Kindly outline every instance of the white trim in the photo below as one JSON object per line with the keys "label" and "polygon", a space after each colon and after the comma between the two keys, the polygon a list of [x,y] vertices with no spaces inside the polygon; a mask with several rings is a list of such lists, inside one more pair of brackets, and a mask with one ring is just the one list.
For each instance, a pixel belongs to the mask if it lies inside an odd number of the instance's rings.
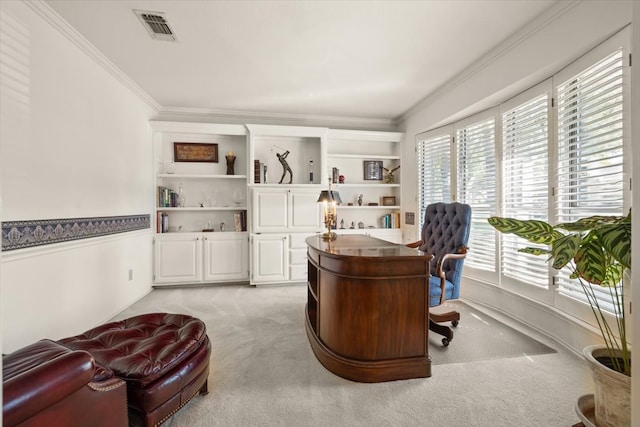
{"label": "white trim", "polygon": [[398,126],[407,120],[412,116],[427,106],[433,104],[438,100],[490,65],[501,57],[516,49],[525,41],[543,30],[554,21],[582,2],[582,0],[558,1],[539,16],[489,52],[485,54],[477,61],[441,86],[425,98],[424,98],[404,113],[394,119],[394,123]]}
{"label": "white trim", "polygon": [[393,130],[397,129],[397,125],[393,119],[377,119],[354,117],[327,116],[284,113],[271,113],[251,111],[218,110],[214,109],[176,107],[163,107],[160,108],[160,113],[167,115],[190,116],[195,117],[199,116],[214,120],[229,120],[251,122],[264,122],[276,124],[285,123],[295,125],[333,127],[343,127],[359,129]]}
{"label": "white trim", "polygon": [[157,132],[162,132],[208,134],[231,135],[238,135],[243,136],[247,134],[247,130],[244,125],[226,124],[199,123],[189,122],[184,122],[164,121],[154,120],[149,122],[152,129]]}

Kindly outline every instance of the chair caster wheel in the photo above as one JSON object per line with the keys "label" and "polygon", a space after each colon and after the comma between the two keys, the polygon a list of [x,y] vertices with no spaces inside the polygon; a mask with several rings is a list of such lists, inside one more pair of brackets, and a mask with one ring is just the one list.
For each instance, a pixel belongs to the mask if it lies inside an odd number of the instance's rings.
{"label": "chair caster wheel", "polygon": [[451,323],[453,327],[457,327],[459,323],[459,321],[457,320],[453,320]]}
{"label": "chair caster wheel", "polygon": [[445,338],[443,338],[442,341],[443,346],[446,347],[448,346],[450,342],[449,339]]}

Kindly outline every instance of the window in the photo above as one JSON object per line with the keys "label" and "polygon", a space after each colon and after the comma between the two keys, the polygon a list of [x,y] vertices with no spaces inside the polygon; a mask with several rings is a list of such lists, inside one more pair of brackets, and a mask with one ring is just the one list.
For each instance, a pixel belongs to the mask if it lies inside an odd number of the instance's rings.
{"label": "window", "polygon": [[[587,68],[557,84],[558,118],[558,153],[557,180],[555,209],[558,222],[570,222],[586,216],[597,215],[624,215],[625,184],[624,180],[623,147],[624,62],[622,47]],[[556,275],[556,282],[561,293],[582,300],[586,300],[579,281],[569,279],[569,272],[567,268]],[[605,307],[610,300],[609,289],[595,285],[596,291]]]}
{"label": "window", "polygon": [[493,272],[496,268],[496,247],[495,243],[496,235],[495,230],[488,224],[487,219],[496,213],[496,161],[495,138],[495,117],[489,118],[456,128],[457,174],[457,201],[471,205],[472,209],[472,215],[471,228],[468,247],[472,248],[466,258],[465,265],[482,270]]}
{"label": "window", "polygon": [[[631,30],[627,27],[546,81],[503,103],[499,107],[445,127],[422,134],[418,147],[420,209],[435,199],[447,199],[450,194],[458,201],[472,205],[472,225],[464,276],[485,280],[548,304],[584,320],[594,321],[580,284],[569,278],[569,273],[550,270],[545,258],[519,253],[518,248],[532,245],[523,239],[498,233],[485,220],[492,215],[542,220],[554,223],[569,222],[591,215],[625,215],[630,207],[629,152],[629,76],[628,57]],[[610,289],[595,286],[602,307],[610,306]],[[450,146],[451,135],[455,142]]]}
{"label": "window", "polygon": [[[502,110],[502,216],[522,219],[549,220],[549,117],[550,104],[549,82],[547,82],[520,96],[514,106],[506,105]],[[549,285],[549,267],[544,257],[517,252],[521,248],[534,245],[512,234],[500,234],[501,244],[501,271],[504,276],[516,280],[529,286],[537,286],[547,289]]]}
{"label": "window", "polygon": [[418,135],[418,176],[419,180],[418,187],[419,198],[418,203],[420,225],[424,223],[424,214],[427,205],[437,202],[451,202],[451,155],[452,137],[451,132],[433,132],[425,134]]}

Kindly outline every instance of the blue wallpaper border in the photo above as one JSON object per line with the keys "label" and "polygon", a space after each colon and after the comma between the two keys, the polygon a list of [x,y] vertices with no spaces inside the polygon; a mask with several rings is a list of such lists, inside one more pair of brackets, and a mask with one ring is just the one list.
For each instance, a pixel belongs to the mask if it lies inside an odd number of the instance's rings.
{"label": "blue wallpaper border", "polygon": [[2,252],[31,247],[102,236],[150,228],[150,214],[138,215],[99,217],[60,219],[32,220],[2,222]]}

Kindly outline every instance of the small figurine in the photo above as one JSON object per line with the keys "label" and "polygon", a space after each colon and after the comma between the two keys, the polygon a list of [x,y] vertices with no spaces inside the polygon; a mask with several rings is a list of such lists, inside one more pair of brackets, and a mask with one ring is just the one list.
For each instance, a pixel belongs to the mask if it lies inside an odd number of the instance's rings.
{"label": "small figurine", "polygon": [[340,224],[340,229],[344,229],[344,219],[341,219]]}
{"label": "small figurine", "polygon": [[292,171],[289,165],[286,160],[286,157],[290,154],[289,150],[286,150],[283,154],[277,153],[276,154],[279,160],[283,167],[283,173],[281,179],[279,182],[280,185],[282,183],[285,177],[288,171],[290,176],[289,180],[289,184],[293,183],[292,182]]}
{"label": "small figurine", "polygon": [[361,206],[362,206],[363,200],[363,194],[359,194],[357,200],[358,205]]}
{"label": "small figurine", "polygon": [[350,229],[355,229],[355,223],[353,220],[351,223]]}
{"label": "small figurine", "polygon": [[340,184],[344,184],[345,183],[345,179],[344,175],[339,175],[339,178],[338,179]]}
{"label": "small figurine", "polygon": [[391,170],[383,167],[383,168],[386,173],[385,180],[386,183],[391,184],[395,183],[395,179],[394,172],[400,168],[400,166],[398,166]]}
{"label": "small figurine", "polygon": [[229,151],[227,155],[225,156],[226,160],[226,174],[229,175],[235,175],[234,168],[236,157],[233,152],[234,151]]}

